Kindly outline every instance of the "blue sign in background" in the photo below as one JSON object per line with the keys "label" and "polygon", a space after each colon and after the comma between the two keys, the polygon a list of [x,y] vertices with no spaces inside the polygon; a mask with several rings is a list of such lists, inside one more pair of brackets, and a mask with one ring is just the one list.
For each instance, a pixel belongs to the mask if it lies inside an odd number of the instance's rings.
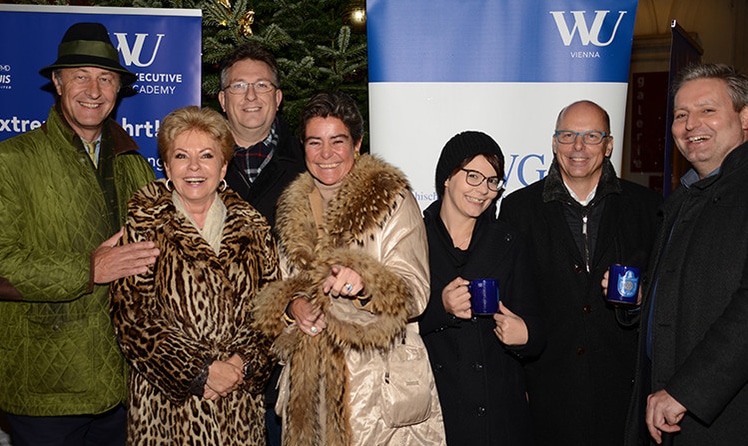
{"label": "blue sign in background", "polygon": [[[399,1],[367,0],[367,13],[369,48],[369,82],[627,82],[637,1],[543,0],[531,1],[455,0],[405,0]],[[480,11],[480,14],[465,14],[464,11]]]}
{"label": "blue sign in background", "polygon": [[369,57],[370,150],[405,171],[422,209],[436,198],[433,174],[441,148],[453,135],[466,130],[481,130],[497,140],[506,158],[506,186],[509,193],[544,177],[553,161],[552,134],[559,111],[573,102],[584,99],[596,102],[609,113],[616,146],[611,157],[614,166],[620,168],[629,69],[637,0],[367,0],[367,26]]}
{"label": "blue sign in background", "polygon": [[162,118],[174,109],[188,105],[200,105],[201,71],[201,12],[197,10],[126,8],[36,6],[24,5],[0,5],[0,41],[4,42],[0,50],[0,141],[39,126],[46,119],[55,99],[53,83],[38,73],[40,69],[53,63],[57,58],[58,45],[69,26],[78,22],[98,22],[107,26],[112,42],[119,50],[121,63],[139,77],[133,87],[135,94],[122,98],[113,117],[131,134],[140,146],[142,154],[151,162],[158,176],[162,176],[156,150],[156,132]]}

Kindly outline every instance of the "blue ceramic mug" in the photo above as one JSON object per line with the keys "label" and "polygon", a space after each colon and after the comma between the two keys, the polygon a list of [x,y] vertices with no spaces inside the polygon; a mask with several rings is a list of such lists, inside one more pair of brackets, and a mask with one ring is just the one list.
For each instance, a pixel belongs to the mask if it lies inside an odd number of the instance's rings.
{"label": "blue ceramic mug", "polygon": [[610,302],[629,304],[637,304],[640,282],[640,269],[636,267],[617,265],[611,265],[609,272],[609,283],[607,293],[607,298]]}
{"label": "blue ceramic mug", "polygon": [[468,287],[471,297],[471,307],[473,315],[491,315],[498,312],[499,300],[499,287],[497,279],[472,279]]}

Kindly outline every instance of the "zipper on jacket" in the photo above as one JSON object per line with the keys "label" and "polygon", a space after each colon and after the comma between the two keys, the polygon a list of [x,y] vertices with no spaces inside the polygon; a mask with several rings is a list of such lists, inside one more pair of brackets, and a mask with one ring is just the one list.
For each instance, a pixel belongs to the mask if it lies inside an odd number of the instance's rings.
{"label": "zipper on jacket", "polygon": [[588,274],[590,271],[590,251],[589,247],[588,224],[588,207],[584,206],[582,212],[582,233],[584,253],[583,252],[584,257],[585,267]]}

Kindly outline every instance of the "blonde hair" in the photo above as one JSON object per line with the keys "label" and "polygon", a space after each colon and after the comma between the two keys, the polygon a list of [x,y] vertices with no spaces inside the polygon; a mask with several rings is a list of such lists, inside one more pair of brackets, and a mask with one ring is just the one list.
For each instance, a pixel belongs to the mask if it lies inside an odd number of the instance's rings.
{"label": "blonde hair", "polygon": [[213,138],[217,143],[223,157],[224,164],[230,161],[234,152],[234,139],[228,124],[221,114],[210,108],[202,108],[195,106],[187,106],[174,110],[163,119],[157,135],[158,155],[163,160],[167,160],[173,149],[174,141],[178,135],[190,130],[199,131]]}

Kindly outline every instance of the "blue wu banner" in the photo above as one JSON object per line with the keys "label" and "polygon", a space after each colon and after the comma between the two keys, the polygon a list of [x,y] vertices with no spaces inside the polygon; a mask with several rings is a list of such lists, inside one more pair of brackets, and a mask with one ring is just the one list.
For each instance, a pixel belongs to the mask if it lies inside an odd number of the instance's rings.
{"label": "blue wu banner", "polygon": [[369,38],[371,82],[627,82],[632,32],[637,2],[585,1],[455,1],[451,0],[391,1],[370,1],[367,19],[372,28]]}
{"label": "blue wu banner", "polygon": [[40,69],[53,63],[57,57],[57,48],[68,26],[78,22],[98,22],[105,25],[125,67],[137,75],[131,95],[122,99],[117,109],[115,118],[138,143],[142,153],[154,167],[158,176],[162,176],[162,166],[157,156],[156,133],[163,117],[175,108],[190,105],[200,105],[201,77],[201,11],[197,10],[13,5],[0,5],[0,41],[6,42],[0,49],[0,141],[40,126],[46,120],[50,107],[55,103],[52,83],[38,73]]}
{"label": "blue wu banner", "polygon": [[506,156],[507,186],[510,191],[541,179],[552,162],[551,139],[557,114],[564,106],[581,99],[591,99],[609,111],[615,143],[613,164],[620,167],[627,86],[637,0],[462,0],[367,0],[367,24],[369,48],[370,126],[372,150],[400,167],[409,176],[422,208],[435,198],[433,176],[437,157],[444,144],[452,135],[465,130],[481,130],[495,138]]}

